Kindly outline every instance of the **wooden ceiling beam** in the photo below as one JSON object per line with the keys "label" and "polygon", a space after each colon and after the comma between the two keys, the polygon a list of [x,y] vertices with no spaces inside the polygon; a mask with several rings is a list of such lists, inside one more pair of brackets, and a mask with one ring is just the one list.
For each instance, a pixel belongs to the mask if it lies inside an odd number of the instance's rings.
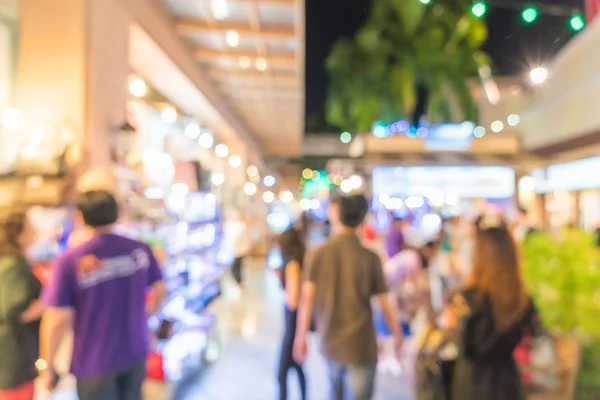
{"label": "wooden ceiling beam", "polygon": [[[258,59],[262,57],[253,51],[230,51],[226,54],[219,51],[203,48],[199,48],[195,50],[195,55],[202,60],[215,60],[225,58],[233,58],[239,60],[240,58],[247,57],[254,63]],[[269,65],[272,64],[283,64],[296,65],[295,52],[285,52],[283,53],[270,53],[268,56],[264,57]]]}
{"label": "wooden ceiling beam", "polygon": [[220,22],[215,24],[210,24],[205,21],[197,20],[182,19],[176,22],[178,30],[183,33],[208,33],[212,32],[225,33],[232,30],[237,32],[241,36],[261,36],[265,38],[287,40],[292,40],[297,38],[294,27],[290,26],[277,26],[261,25],[260,30],[256,30],[250,25],[243,23],[224,23]]}

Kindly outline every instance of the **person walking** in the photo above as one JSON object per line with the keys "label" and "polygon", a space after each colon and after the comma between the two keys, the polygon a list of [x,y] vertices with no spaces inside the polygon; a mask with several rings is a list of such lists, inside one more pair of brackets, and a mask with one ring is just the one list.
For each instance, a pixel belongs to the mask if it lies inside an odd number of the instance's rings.
{"label": "person walking", "polygon": [[373,397],[378,350],[371,303],[373,297],[378,302],[395,339],[396,349],[399,353],[403,338],[395,308],[389,295],[381,261],[378,255],[362,245],[359,237],[361,225],[369,209],[368,202],[364,196],[355,195],[341,198],[339,204],[339,215],[341,226],[338,232],[315,251],[307,265],[302,291],[298,319],[298,329],[294,344],[294,358],[300,365],[304,362],[308,352],[307,337],[313,313],[315,318],[317,332],[321,340],[321,349],[327,361],[331,388],[330,400],[369,400]]}
{"label": "person walking", "polygon": [[[45,289],[42,297],[47,307],[42,320],[41,354],[46,366],[40,373],[46,389],[53,390],[57,382],[57,375],[54,368],[55,357],[66,332],[74,329],[74,339],[71,372],[77,379],[77,390],[80,400],[142,400],[141,388],[145,377],[150,335],[147,323],[148,313],[154,313],[166,294],[166,290],[160,269],[151,249],[144,243],[114,234],[113,229],[119,215],[117,202],[113,195],[103,190],[95,190],[79,194],[78,207],[85,223],[94,233],[92,238],[79,246],[68,250],[55,262],[50,283]],[[154,290],[154,301],[148,306],[146,302],[146,292],[151,286]]]}
{"label": "person walking", "polygon": [[228,235],[234,250],[234,261],[231,270],[232,275],[239,288],[243,290],[243,266],[245,258],[250,254],[251,246],[248,227],[242,216],[238,213],[236,213],[233,220],[227,225]]}
{"label": "person walking", "polygon": [[2,352],[0,359],[0,400],[33,400],[34,394],[34,380],[37,375],[35,364],[38,355],[39,323],[42,314],[43,308],[39,298],[42,286],[25,259],[26,250],[35,241],[35,231],[24,212],[11,212],[0,224],[0,348]]}
{"label": "person walking", "polygon": [[538,319],[536,309],[521,277],[520,264],[517,247],[508,229],[502,226],[482,229],[475,240],[472,271],[466,284],[461,292],[453,297],[450,310],[450,326],[458,327],[460,331],[460,355],[455,364],[451,389],[453,399],[517,400],[525,399],[519,370],[513,356],[513,352],[525,335],[535,329]]}
{"label": "person walking", "polygon": [[280,280],[285,293],[285,331],[283,340],[278,373],[278,378],[280,390],[280,400],[284,400],[288,398],[287,393],[287,378],[289,369],[294,369],[298,376],[300,390],[302,400],[306,400],[306,381],[303,369],[293,358],[293,344],[297,329],[297,311],[300,297],[301,283],[301,272],[303,267],[305,252],[305,246],[300,233],[295,228],[290,228],[281,235],[279,241],[283,265],[279,274]]}

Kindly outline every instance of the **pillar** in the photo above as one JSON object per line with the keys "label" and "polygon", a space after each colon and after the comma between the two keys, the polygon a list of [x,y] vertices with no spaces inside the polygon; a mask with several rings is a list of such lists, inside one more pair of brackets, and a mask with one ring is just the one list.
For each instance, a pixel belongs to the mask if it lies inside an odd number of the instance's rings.
{"label": "pillar", "polygon": [[71,129],[76,150],[70,159],[71,164],[89,168],[100,168],[110,165],[110,147],[115,134],[126,118],[127,84],[129,72],[128,53],[129,17],[116,0],[20,0],[19,44],[15,103],[23,112],[27,121],[40,124],[67,125]]}

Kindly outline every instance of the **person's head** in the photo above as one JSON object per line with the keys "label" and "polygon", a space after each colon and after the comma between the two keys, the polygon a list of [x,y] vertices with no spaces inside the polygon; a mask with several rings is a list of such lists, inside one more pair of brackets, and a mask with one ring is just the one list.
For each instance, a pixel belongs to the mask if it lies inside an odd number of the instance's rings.
{"label": "person's head", "polygon": [[347,229],[356,229],[362,224],[369,210],[369,204],[366,198],[361,195],[349,195],[341,198],[339,202],[339,218],[342,226]]}
{"label": "person's head", "polygon": [[119,216],[119,209],[118,204],[114,196],[109,192],[102,190],[93,190],[85,192],[79,194],[78,199],[78,208],[85,223],[88,226],[96,229],[109,227],[115,223]]}
{"label": "person's head", "polygon": [[292,260],[295,260],[302,264],[304,258],[305,250],[305,246],[302,237],[301,233],[296,229],[290,228],[282,233],[279,238],[279,244],[282,258],[284,261],[286,263]]}
{"label": "person's head", "polygon": [[36,233],[34,228],[27,217],[27,213],[23,211],[14,211],[6,215],[0,222],[0,256],[12,256],[23,257],[28,247],[34,243],[36,238]]}
{"label": "person's head", "polygon": [[476,238],[473,256],[473,265],[469,285],[489,297],[492,306],[496,327],[500,332],[509,329],[523,315],[528,303],[525,286],[522,280],[519,254],[513,238],[505,226],[500,226],[480,230]]}

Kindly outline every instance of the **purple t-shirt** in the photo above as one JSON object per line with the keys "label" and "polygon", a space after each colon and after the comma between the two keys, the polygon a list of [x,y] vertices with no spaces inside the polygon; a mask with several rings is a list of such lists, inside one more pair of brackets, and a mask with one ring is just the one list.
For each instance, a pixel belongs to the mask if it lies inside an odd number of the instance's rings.
{"label": "purple t-shirt", "polygon": [[387,234],[385,246],[387,255],[390,259],[401,251],[404,245],[404,234],[399,230],[392,226]]}
{"label": "purple t-shirt", "polygon": [[43,299],[48,307],[71,307],[75,310],[74,333],[74,344],[71,371],[76,377],[93,377],[122,370],[146,359],[149,348],[149,336],[146,309],[146,291],[149,286],[162,279],[161,271],[150,247],[143,243],[113,234],[98,234],[81,246],[66,252],[55,263],[50,284],[45,288]]}

